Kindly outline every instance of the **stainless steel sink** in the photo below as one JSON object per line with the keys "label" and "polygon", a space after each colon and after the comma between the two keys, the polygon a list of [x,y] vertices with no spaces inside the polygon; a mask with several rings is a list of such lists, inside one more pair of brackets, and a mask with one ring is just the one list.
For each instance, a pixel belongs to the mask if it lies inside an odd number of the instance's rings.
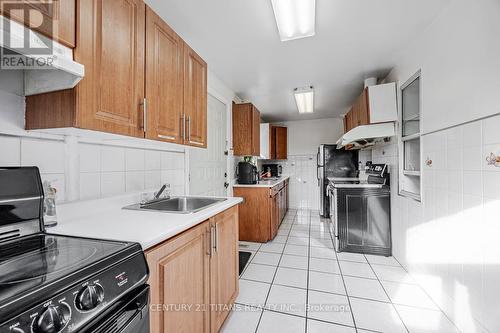
{"label": "stainless steel sink", "polygon": [[154,202],[143,204],[136,204],[124,207],[124,209],[138,210],[157,211],[172,213],[179,213],[183,214],[194,213],[202,210],[216,204],[228,200],[225,198],[217,198],[195,197],[173,197],[168,199],[156,200]]}

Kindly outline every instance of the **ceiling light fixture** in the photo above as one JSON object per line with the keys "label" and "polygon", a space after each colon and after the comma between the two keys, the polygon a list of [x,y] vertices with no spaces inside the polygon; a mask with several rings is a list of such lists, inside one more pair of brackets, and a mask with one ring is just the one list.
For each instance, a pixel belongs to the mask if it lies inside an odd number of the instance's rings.
{"label": "ceiling light fixture", "polygon": [[314,111],[314,91],[312,86],[307,86],[309,87],[295,88],[294,91],[294,95],[296,103],[299,113],[303,114],[308,113],[313,113]]}
{"label": "ceiling light fixture", "polygon": [[301,38],[310,37],[315,35],[315,6],[316,0],[271,0],[276,21],[280,36],[281,41],[286,41]]}

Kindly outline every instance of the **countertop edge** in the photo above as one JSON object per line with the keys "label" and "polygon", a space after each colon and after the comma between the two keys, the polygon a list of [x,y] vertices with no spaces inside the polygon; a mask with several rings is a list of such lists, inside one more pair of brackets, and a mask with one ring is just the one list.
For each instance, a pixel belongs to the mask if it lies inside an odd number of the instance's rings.
{"label": "countertop edge", "polygon": [[276,182],[272,184],[234,184],[233,187],[250,188],[271,188],[276,186],[288,179],[291,177],[289,176],[283,176],[282,179],[278,180],[276,180]]}
{"label": "countertop edge", "polygon": [[217,206],[211,207],[210,212],[197,217],[194,221],[190,221],[180,226],[162,234],[154,239],[148,242],[140,242],[144,252],[146,252],[150,250],[154,247],[184,232],[185,231],[202,223],[214,216],[220,213],[233,207],[238,205],[243,202],[243,198],[236,197]]}

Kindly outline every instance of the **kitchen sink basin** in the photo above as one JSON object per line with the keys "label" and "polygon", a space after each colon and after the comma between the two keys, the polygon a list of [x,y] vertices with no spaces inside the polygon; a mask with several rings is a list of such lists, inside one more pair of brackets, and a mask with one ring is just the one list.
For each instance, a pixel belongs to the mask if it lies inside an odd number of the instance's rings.
{"label": "kitchen sink basin", "polygon": [[194,213],[202,210],[216,204],[228,200],[225,198],[217,198],[195,197],[174,197],[166,199],[155,200],[151,202],[143,204],[136,204],[124,207],[123,209],[156,211],[172,213],[179,213],[183,214]]}

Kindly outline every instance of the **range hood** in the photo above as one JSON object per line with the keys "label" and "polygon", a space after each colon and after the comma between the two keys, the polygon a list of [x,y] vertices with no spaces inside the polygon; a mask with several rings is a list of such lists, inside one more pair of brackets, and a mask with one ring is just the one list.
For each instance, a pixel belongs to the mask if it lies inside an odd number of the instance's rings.
{"label": "range hood", "polygon": [[343,135],[337,142],[337,148],[358,149],[366,148],[374,145],[379,142],[387,141],[387,139],[396,135],[395,124],[394,122],[389,122],[385,123],[381,123],[366,125],[358,126]]}
{"label": "range hood", "polygon": [[[84,65],[73,61],[73,50],[63,45],[27,28],[23,25],[0,15],[0,30],[1,66],[2,70],[24,70],[24,95],[26,96],[73,88],[84,76]],[[50,50],[46,55],[35,54],[28,50],[41,49]],[[29,40],[27,43],[25,36],[29,36]],[[28,44],[29,48],[24,45]]]}

